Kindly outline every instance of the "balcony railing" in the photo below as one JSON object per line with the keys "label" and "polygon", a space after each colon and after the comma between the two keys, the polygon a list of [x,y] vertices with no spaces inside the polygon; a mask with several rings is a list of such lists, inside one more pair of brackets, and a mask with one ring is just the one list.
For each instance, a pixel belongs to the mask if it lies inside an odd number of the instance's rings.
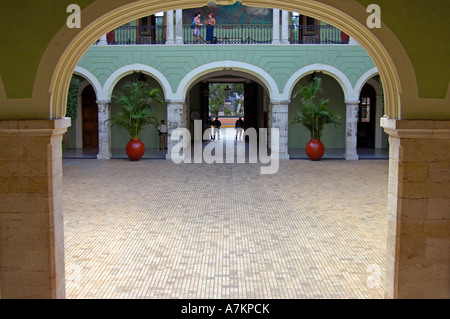
{"label": "balcony railing", "polygon": [[109,45],[142,45],[161,44],[165,44],[166,32],[166,26],[122,26],[107,34],[107,41]]}
{"label": "balcony railing", "polygon": [[[212,28],[207,26],[199,26],[200,35],[197,43],[212,44],[268,44],[272,43],[273,31],[272,25],[217,25]],[[195,44],[195,38],[194,34],[195,28],[193,28],[189,25],[183,25],[183,42],[186,44]]]}
{"label": "balcony railing", "polygon": [[[183,25],[182,35],[184,44],[271,44],[273,39],[273,29],[272,25],[217,25],[212,29],[205,26],[198,26],[199,35],[196,42],[194,34],[195,29],[188,25]],[[166,44],[166,26],[122,26],[107,34],[107,43],[110,45],[141,45]],[[293,26],[289,26],[289,42],[292,44],[348,44],[349,37],[338,29],[330,25],[305,25]]]}
{"label": "balcony railing", "polygon": [[296,26],[290,26],[290,43],[293,44],[348,44],[349,40],[349,36],[342,32],[334,26],[328,25],[300,25]]}

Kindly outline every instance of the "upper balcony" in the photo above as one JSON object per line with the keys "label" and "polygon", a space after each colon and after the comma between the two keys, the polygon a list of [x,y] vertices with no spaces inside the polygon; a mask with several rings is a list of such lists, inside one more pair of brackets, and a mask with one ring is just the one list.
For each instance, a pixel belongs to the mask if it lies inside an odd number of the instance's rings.
{"label": "upper balcony", "polygon": [[[331,45],[358,44],[343,32],[333,26],[300,14],[286,11],[263,9],[270,13],[257,21],[242,19],[245,23],[218,23],[213,27],[203,25],[193,28],[188,20],[191,13],[186,14],[185,10],[179,10],[166,12],[140,19],[119,27],[103,36],[96,44],[107,45],[165,45],[202,44],[216,44],[220,45],[233,44],[261,44],[265,45],[272,44],[290,44],[295,45],[302,44]],[[206,23],[206,19],[202,19],[201,23]],[[195,31],[200,34],[196,38]],[[224,22],[231,22],[226,18]],[[218,21],[224,21],[223,17]]]}
{"label": "upper balcony", "polygon": [[[273,29],[273,25],[242,25],[218,24],[210,32],[206,26],[199,26],[200,35],[196,43],[194,37],[193,30],[190,25],[183,25],[182,30],[182,43],[177,44],[274,44]],[[107,34],[106,37],[107,44],[112,45],[162,45],[167,44],[167,26],[156,26],[140,25],[138,26],[122,26]],[[334,26],[323,24],[315,25],[289,25],[288,44],[349,44],[349,37]],[[213,37],[209,40],[208,33],[213,31]]]}

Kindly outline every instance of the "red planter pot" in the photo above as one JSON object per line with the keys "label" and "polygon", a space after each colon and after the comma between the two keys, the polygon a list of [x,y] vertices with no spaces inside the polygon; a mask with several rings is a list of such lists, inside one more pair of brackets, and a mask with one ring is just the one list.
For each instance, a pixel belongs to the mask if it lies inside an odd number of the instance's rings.
{"label": "red planter pot", "polygon": [[144,154],[145,150],[145,147],[143,143],[140,139],[130,139],[130,140],[127,144],[126,149],[126,153],[130,160],[134,161],[138,161]]}
{"label": "red planter pot", "polygon": [[319,140],[315,139],[311,139],[307,144],[305,148],[306,152],[306,153],[311,160],[316,161],[320,160],[322,157],[324,153],[325,149],[324,144]]}

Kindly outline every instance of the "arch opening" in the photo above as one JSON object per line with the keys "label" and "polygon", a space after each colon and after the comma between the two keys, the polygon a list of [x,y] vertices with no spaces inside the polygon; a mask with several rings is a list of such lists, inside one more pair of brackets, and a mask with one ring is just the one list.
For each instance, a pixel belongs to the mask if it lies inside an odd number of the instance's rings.
{"label": "arch opening", "polygon": [[[389,66],[381,68],[380,74],[386,81],[389,93],[386,98],[390,117],[395,118],[400,118],[399,82],[394,66],[391,62],[388,53],[383,49],[377,48],[378,40],[374,38],[365,41],[364,36],[367,32],[364,28],[355,21],[344,15],[346,21],[350,23],[351,27],[345,27],[341,21],[337,26],[341,25],[343,30],[357,39],[367,50],[374,60],[375,64]],[[70,46],[68,51],[64,53],[62,59],[64,67],[59,67],[53,80],[51,90],[56,93],[52,97],[51,107],[52,111],[52,115],[55,119],[64,114],[64,102],[63,100],[65,89],[62,81],[68,73],[64,68],[68,65],[72,65],[78,61],[77,56],[80,57],[81,51],[73,50]],[[176,92],[173,96],[174,100],[185,100],[186,94],[196,81],[215,68],[202,71],[195,76],[186,76],[185,80],[178,88]],[[325,10],[323,14],[315,10],[324,9],[321,4],[315,7],[306,6],[303,11],[313,17],[332,23],[336,21],[339,14],[327,12]],[[268,89],[268,93],[273,101],[279,97],[279,91],[276,85],[272,83],[264,76],[257,72],[254,73],[255,80],[263,83]],[[115,22],[109,22],[104,26],[96,30],[93,37],[96,38],[100,36],[108,30],[125,22],[116,17]],[[143,16],[142,8],[134,8],[125,6],[122,9],[134,17]],[[304,7],[294,4],[288,9],[295,10],[299,10]],[[235,71],[244,71],[246,67],[241,67],[234,65]],[[149,13],[148,9],[154,7],[145,5],[146,11],[145,15]],[[88,42],[83,42],[82,46],[86,51]],[[345,82],[340,83],[342,87],[349,87]],[[168,3],[165,9],[170,8],[172,3]],[[101,21],[105,20],[105,17],[100,17]],[[89,31],[94,31],[91,27]]]}

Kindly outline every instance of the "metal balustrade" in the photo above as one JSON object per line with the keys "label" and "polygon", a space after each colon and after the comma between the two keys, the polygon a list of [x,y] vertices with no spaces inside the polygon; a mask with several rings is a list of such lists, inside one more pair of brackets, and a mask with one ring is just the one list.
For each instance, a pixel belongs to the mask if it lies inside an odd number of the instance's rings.
{"label": "metal balustrade", "polygon": [[348,44],[349,40],[349,36],[344,33],[335,27],[330,25],[300,25],[296,26],[292,25],[289,26],[290,32],[290,40],[289,38],[291,44]]}
{"label": "metal balustrade", "polygon": [[[215,25],[212,30],[212,36],[208,37],[208,29],[211,27],[205,26],[197,26],[200,32],[200,36],[197,43],[216,44],[271,44],[272,42],[273,30],[272,25]],[[186,44],[195,44],[194,29],[189,25],[183,25],[183,42]]]}
{"label": "metal balustrade", "polygon": [[[184,44],[271,44],[273,39],[273,25],[216,25],[211,29],[207,26],[197,26],[200,34],[196,40],[194,34],[194,29],[189,25],[183,25],[182,31],[183,41]],[[130,26],[126,25],[118,28],[108,33],[106,38],[109,45],[152,45],[157,44],[161,45],[166,43],[166,26]],[[289,36],[288,40],[290,44],[348,44],[349,37],[338,29],[330,25],[289,25]]]}

